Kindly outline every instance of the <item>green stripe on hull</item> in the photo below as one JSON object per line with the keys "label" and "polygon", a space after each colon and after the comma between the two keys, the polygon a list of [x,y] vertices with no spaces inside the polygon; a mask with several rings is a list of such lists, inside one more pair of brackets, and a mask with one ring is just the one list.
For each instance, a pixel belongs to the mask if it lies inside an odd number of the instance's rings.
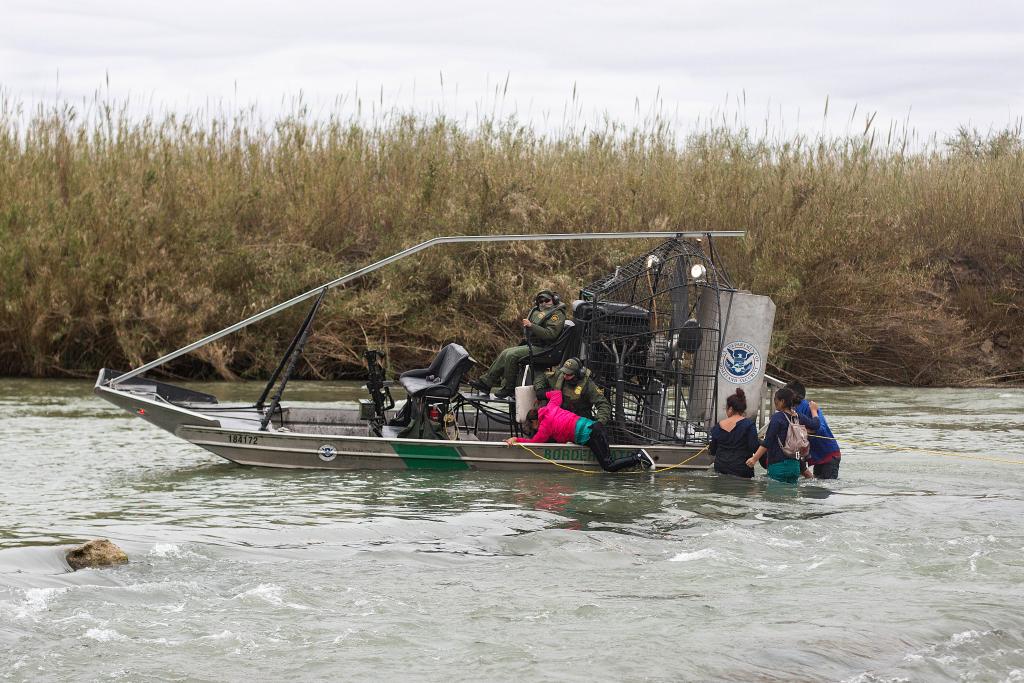
{"label": "green stripe on hull", "polygon": [[456,448],[448,446],[391,442],[391,446],[395,453],[400,456],[409,469],[454,470],[468,470],[470,465],[461,459],[460,453]]}

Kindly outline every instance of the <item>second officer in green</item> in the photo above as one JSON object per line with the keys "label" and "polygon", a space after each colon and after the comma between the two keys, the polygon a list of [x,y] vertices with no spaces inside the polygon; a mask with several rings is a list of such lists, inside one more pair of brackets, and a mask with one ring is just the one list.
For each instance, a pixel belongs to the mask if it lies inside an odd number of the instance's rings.
{"label": "second officer in green", "polygon": [[562,406],[575,414],[592,419],[607,426],[611,418],[611,406],[603,391],[593,379],[591,371],[583,366],[578,358],[569,358],[559,369],[538,374],[533,385],[539,400],[545,397],[546,392],[553,390],[562,392],[563,396]]}

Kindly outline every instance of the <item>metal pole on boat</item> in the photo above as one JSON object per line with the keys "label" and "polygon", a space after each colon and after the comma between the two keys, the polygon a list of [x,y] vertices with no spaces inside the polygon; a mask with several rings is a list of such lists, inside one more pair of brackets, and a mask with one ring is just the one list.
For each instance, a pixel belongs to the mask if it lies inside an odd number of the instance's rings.
{"label": "metal pole on boat", "polygon": [[256,408],[260,410],[264,408],[266,400],[275,383],[291,357],[296,347],[300,344],[304,344],[306,333],[327,291],[323,289],[321,294],[313,305],[282,358],[255,404]]}
{"label": "metal pole on boat", "polygon": [[296,296],[190,344],[109,380],[108,385],[112,387],[252,324],[318,295],[322,290],[334,288],[364,276],[385,266],[431,247],[445,244],[526,241],[551,241],[662,238],[694,238],[712,235],[724,237],[739,237],[745,235],[745,231],[722,231],[710,233],[706,231],[639,231],[637,232],[532,234],[510,235],[474,235],[436,237],[418,244]]}
{"label": "metal pole on boat", "polygon": [[[321,292],[304,322],[296,342],[292,347],[290,357],[279,386],[271,401],[271,404],[261,420],[260,431],[266,431],[272,419],[274,412],[278,409],[283,394],[305,345],[311,324],[327,292],[326,287]],[[261,397],[260,404],[262,404],[263,397]]]}

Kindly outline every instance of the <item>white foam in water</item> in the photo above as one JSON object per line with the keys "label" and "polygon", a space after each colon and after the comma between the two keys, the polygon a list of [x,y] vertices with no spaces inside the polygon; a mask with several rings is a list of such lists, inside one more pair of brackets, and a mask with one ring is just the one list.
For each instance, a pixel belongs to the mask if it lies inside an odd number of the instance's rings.
{"label": "white foam in water", "polygon": [[962,660],[954,654],[947,652],[940,655],[943,651],[965,645],[970,646],[977,640],[993,634],[993,631],[983,631],[969,630],[953,634],[945,643],[928,645],[904,656],[904,662],[919,662],[926,658],[943,665],[952,665]]}
{"label": "white foam in water", "polygon": [[270,604],[277,606],[285,606],[293,609],[302,610],[306,610],[311,609],[307,606],[294,603],[285,602],[282,596],[283,589],[280,585],[266,583],[260,584],[254,588],[243,592],[235,596],[236,599],[251,597],[259,598]]}
{"label": "white foam in water", "polygon": [[186,603],[183,602],[178,604],[160,605],[156,606],[156,610],[166,613],[179,613],[183,612]]}
{"label": "white foam in water", "polygon": [[155,591],[164,591],[170,588],[179,588],[189,590],[198,591],[202,590],[200,586],[196,581],[179,581],[170,580],[158,582],[144,582],[130,585],[123,587],[129,591],[143,593]]}
{"label": "white foam in water", "polygon": [[338,644],[342,642],[348,638],[356,633],[356,630],[351,628],[346,628],[345,632],[333,638],[332,644]]}
{"label": "white foam in water", "polygon": [[224,640],[235,637],[232,631],[228,630],[223,630],[221,632],[200,637],[200,640],[206,639],[213,640]]}
{"label": "white foam in water", "polygon": [[148,554],[149,557],[166,558],[181,559],[190,557],[194,558],[200,556],[195,553],[176,544],[157,543],[153,545]]}
{"label": "white foam in water", "polygon": [[950,640],[950,644],[955,645],[959,645],[971,642],[991,633],[991,631],[980,632],[975,630],[970,630],[958,633],[951,636]]}
{"label": "white foam in water", "polygon": [[[979,543],[979,537],[971,536],[967,536],[960,538],[947,540],[947,544],[953,546],[975,544]],[[985,542],[992,543],[998,541],[993,535],[989,535],[983,538]]]}
{"label": "white foam in water", "polygon": [[881,678],[872,672],[863,672],[853,677],[844,679],[842,683],[909,683],[910,679],[901,677]]}
{"label": "white foam in water", "polygon": [[128,641],[127,637],[112,629],[90,628],[83,636],[100,642],[123,641]]}
{"label": "white foam in water", "polygon": [[[525,621],[548,620],[550,617],[550,611],[544,611],[537,614],[531,615],[525,615],[521,618]],[[588,607],[597,607],[592,605],[591,605]],[[579,610],[580,608],[576,608]]]}
{"label": "white foam in water", "polygon": [[46,588],[28,589],[25,593],[25,602],[20,605],[15,611],[15,618],[21,619],[35,615],[47,609],[50,601],[56,595],[69,591],[69,587],[61,588]]}
{"label": "white foam in water", "polygon": [[180,558],[182,555],[181,551],[178,545],[172,544],[161,544],[159,543],[154,545],[148,554],[155,557],[167,557]]}
{"label": "white foam in water", "polygon": [[982,556],[983,554],[980,550],[973,552],[969,559],[970,572],[977,572],[977,558]]}
{"label": "white foam in water", "polygon": [[274,584],[259,584],[257,587],[243,592],[234,597],[238,598],[255,597],[262,599],[271,604],[278,605],[284,604],[283,600],[281,596],[282,591],[282,587]]}
{"label": "white foam in water", "polygon": [[669,561],[678,562],[684,562],[701,559],[709,558],[717,556],[717,553],[712,549],[707,548],[691,552],[682,552],[671,558]]}

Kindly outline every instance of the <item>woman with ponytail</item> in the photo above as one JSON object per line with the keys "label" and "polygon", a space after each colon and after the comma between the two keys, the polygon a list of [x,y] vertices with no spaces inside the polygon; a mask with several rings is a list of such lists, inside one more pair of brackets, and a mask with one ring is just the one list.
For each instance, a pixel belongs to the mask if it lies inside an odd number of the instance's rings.
{"label": "woman with ponytail", "polygon": [[714,470],[719,473],[748,478],[754,477],[754,469],[746,462],[759,447],[756,425],[752,419],[745,417],[747,407],[745,393],[738,387],[735,392],[726,399],[726,417],[712,428],[709,452],[715,457]]}
{"label": "woman with ponytail", "polygon": [[751,467],[763,456],[767,458],[761,464],[767,468],[769,478],[788,483],[797,483],[801,476],[811,476],[799,454],[787,453],[785,444],[789,430],[802,425],[811,434],[817,431],[820,425],[818,417],[818,404],[809,401],[810,417],[795,412],[795,407],[799,402],[795,393],[790,387],[783,387],[777,391],[774,397],[774,405],[776,412],[771,416],[762,444],[747,461],[747,465]]}

